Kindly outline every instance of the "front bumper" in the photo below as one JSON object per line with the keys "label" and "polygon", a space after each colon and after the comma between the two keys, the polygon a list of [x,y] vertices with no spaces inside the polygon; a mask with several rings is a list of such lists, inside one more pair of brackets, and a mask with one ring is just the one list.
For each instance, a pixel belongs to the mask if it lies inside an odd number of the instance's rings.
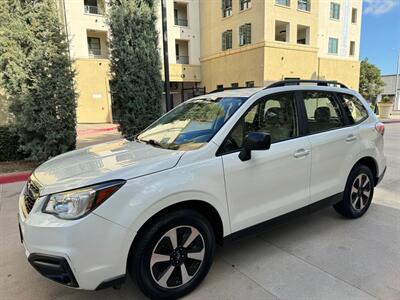
{"label": "front bumper", "polygon": [[37,271],[47,278],[70,287],[88,290],[95,290],[116,279],[125,278],[127,258],[135,234],[128,229],[92,213],[78,220],[61,220],[52,215],[42,213],[41,209],[44,199],[38,198],[32,210],[28,215],[22,209],[23,201],[20,197],[19,216],[19,223],[23,242],[29,262]]}

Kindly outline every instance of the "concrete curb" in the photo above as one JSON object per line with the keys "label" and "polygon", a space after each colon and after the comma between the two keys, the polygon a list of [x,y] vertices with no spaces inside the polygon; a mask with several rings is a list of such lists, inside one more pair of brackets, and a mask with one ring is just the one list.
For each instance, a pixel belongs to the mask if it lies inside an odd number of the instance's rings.
{"label": "concrete curb", "polygon": [[396,123],[400,123],[400,119],[398,120],[381,120],[382,123],[387,124]]}
{"label": "concrete curb", "polygon": [[0,184],[7,184],[17,182],[27,181],[27,180],[31,174],[31,172],[15,172],[17,173],[13,173],[2,175],[0,175]]}

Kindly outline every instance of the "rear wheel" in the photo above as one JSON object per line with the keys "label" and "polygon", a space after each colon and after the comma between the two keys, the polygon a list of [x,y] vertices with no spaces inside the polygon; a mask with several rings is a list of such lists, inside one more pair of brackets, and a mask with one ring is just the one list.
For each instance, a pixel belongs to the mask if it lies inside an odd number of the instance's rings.
{"label": "rear wheel", "polygon": [[135,279],[138,285],[144,294],[153,299],[175,299],[184,296],[195,288],[207,274],[212,263],[215,247],[215,238],[212,228],[207,219],[195,211],[185,209],[165,215],[155,220],[150,224],[146,228],[133,249],[132,256],[128,268]]}
{"label": "rear wheel", "polygon": [[368,209],[372,201],[373,194],[374,190],[374,182],[373,175],[371,171],[367,166],[363,165],[356,165],[351,172],[348,178],[345,189],[342,201],[334,205],[335,210],[339,213],[346,217],[351,218],[357,218],[362,216]]}

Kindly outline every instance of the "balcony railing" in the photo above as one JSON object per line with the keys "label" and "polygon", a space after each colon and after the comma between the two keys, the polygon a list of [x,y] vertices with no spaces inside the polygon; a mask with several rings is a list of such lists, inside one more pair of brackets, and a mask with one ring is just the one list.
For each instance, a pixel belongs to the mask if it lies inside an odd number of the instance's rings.
{"label": "balcony railing", "polygon": [[89,49],[89,58],[108,58],[108,52],[100,49]]}
{"label": "balcony railing", "polygon": [[174,24],[178,26],[183,26],[187,27],[188,25],[188,21],[187,19],[175,18],[175,20]]}
{"label": "balcony railing", "polygon": [[84,12],[88,14],[94,14],[101,15],[102,13],[102,12],[98,6],[84,5]]}
{"label": "balcony railing", "polygon": [[176,56],[176,63],[179,64],[189,64],[189,56]]}

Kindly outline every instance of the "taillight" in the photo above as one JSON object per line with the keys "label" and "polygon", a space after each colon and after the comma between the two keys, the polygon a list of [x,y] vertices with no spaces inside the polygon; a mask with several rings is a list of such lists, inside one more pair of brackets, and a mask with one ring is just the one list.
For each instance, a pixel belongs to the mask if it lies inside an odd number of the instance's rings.
{"label": "taillight", "polygon": [[383,123],[379,122],[377,124],[376,122],[375,129],[383,136],[385,131],[385,127]]}

